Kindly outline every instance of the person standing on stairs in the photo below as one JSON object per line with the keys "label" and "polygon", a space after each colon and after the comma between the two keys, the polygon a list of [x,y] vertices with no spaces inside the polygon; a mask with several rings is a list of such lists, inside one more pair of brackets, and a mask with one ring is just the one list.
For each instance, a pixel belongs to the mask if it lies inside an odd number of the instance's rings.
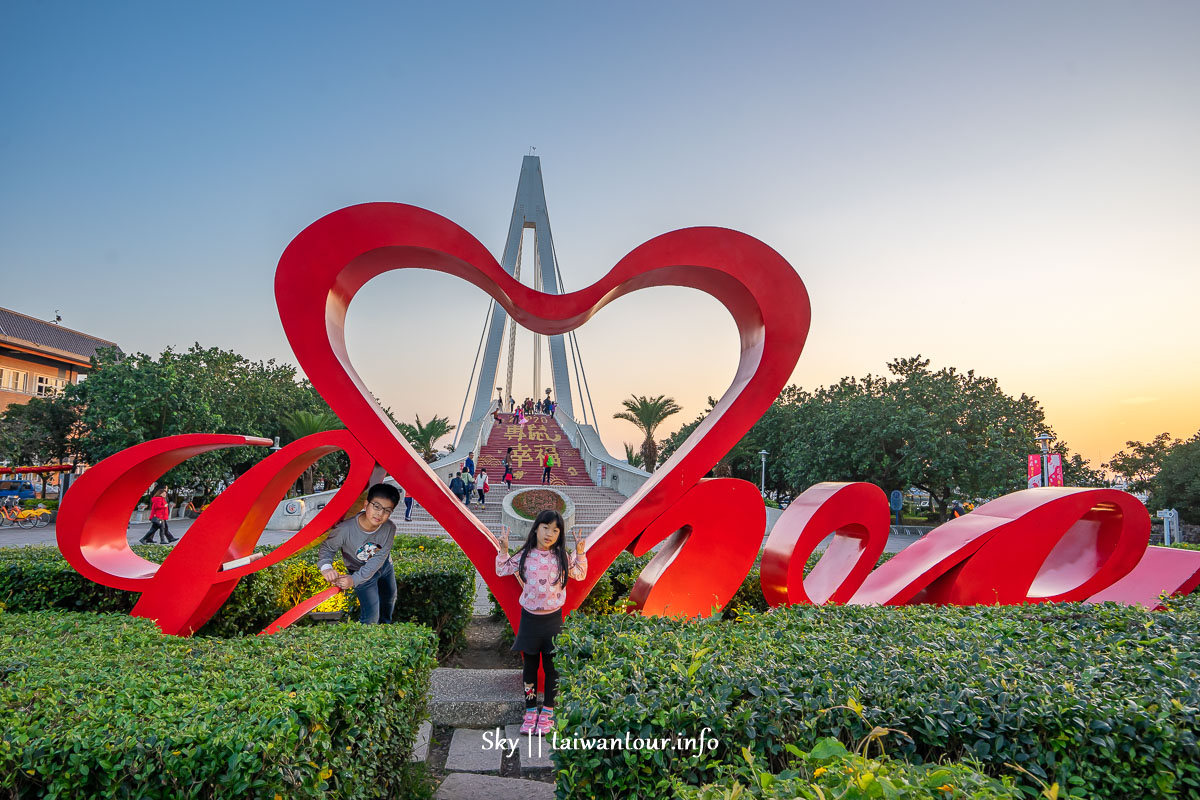
{"label": "person standing on stairs", "polygon": [[464,463],[464,469],[467,474],[468,472],[473,479],[476,474],[476,465],[473,456],[474,456],[473,451],[470,451]]}
{"label": "person standing on stairs", "polygon": [[459,501],[465,504],[470,501],[464,497],[465,491],[465,485],[460,473],[450,473],[449,489]]}
{"label": "person standing on stairs", "polygon": [[478,501],[481,509],[485,508],[486,494],[490,489],[486,467],[480,470],[478,478],[476,482],[476,488],[478,495]]}
{"label": "person standing on stairs", "polygon": [[541,484],[545,485],[550,483],[551,470],[554,464],[553,455],[547,452],[543,452],[540,461],[543,468]]}
{"label": "person standing on stairs", "polygon": [[[553,663],[554,637],[561,629],[568,579],[583,580],[587,575],[586,539],[575,538],[573,555],[568,556],[564,521],[557,511],[543,510],[538,514],[521,549],[510,557],[508,553],[508,529],[504,527],[496,560],[496,574],[500,576],[515,575],[522,586],[520,601],[522,610],[512,650],[523,653],[523,680],[526,711],[520,733],[543,735],[553,729],[558,675]],[[543,702],[539,706],[536,689],[539,663],[545,675]]]}

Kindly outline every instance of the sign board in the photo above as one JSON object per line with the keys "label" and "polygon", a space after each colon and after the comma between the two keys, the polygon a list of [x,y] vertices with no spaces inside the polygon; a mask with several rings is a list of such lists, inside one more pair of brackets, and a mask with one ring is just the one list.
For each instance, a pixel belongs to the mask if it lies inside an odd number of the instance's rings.
{"label": "sign board", "polygon": [[889,504],[892,511],[901,511],[903,508],[903,495],[901,491],[897,490],[894,490],[890,493]]}
{"label": "sign board", "polygon": [[[1061,454],[1050,454],[1046,455],[1047,462],[1048,486],[1064,486],[1063,476],[1062,459]],[[1029,454],[1027,464],[1028,488],[1035,488],[1041,486],[1041,454]]]}

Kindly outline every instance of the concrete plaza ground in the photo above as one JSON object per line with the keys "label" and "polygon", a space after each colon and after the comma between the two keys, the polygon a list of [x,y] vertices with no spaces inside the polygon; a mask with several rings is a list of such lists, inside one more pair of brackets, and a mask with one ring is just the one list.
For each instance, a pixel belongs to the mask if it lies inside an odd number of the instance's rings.
{"label": "concrete plaza ground", "polygon": [[[8,527],[0,528],[0,547],[40,545],[57,546],[57,534],[55,524],[43,528],[25,529],[17,527]],[[884,551],[895,554],[922,537],[920,536],[891,533]],[[266,529],[259,540],[259,545],[277,546],[289,540],[295,532],[282,530]],[[132,544],[136,544],[149,528],[149,522],[136,522],[131,524],[127,532],[128,541]],[[177,538],[184,535],[197,520],[191,519],[170,520],[170,533]],[[405,534],[404,525],[398,522],[397,529],[400,534]],[[823,549],[823,545],[817,548]]]}

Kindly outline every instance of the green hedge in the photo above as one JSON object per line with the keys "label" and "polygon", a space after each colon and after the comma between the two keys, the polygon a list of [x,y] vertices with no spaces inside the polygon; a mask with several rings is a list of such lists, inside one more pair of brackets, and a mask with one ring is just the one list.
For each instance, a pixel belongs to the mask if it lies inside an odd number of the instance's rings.
{"label": "green hedge", "polygon": [[348,798],[413,795],[422,791],[420,774],[406,763],[425,706],[437,639],[420,626],[320,626],[234,640],[164,637],[150,621],[112,615],[42,612],[0,615],[0,788],[6,796],[58,798]]}
{"label": "green hedge", "polygon": [[[0,548],[0,600],[10,611],[69,610],[73,611],[129,613],[141,594],[112,589],[86,579],[66,562],[56,546],[32,546],[28,547]],[[241,581],[225,604],[201,630],[200,635],[227,636],[259,632],[282,613],[278,598],[286,570],[281,564],[254,573]],[[148,560],[161,564],[171,549],[168,545],[133,545],[132,550]],[[258,548],[258,552],[269,552],[270,548]]]}
{"label": "green hedge", "polygon": [[731,776],[700,788],[681,786],[676,789],[678,800],[734,800],[738,798],[760,798],[764,800],[866,800],[876,798],[895,800],[925,800],[933,797],[976,800],[1015,800],[1021,796],[1007,777],[1003,783],[992,779],[969,766],[960,764],[917,765],[886,757],[872,758],[850,751],[835,738],[820,739],[809,753],[791,745],[786,746],[792,759],[780,774],[761,770],[747,749],[742,760],[730,769]]}
{"label": "green hedge", "polygon": [[560,733],[576,737],[697,734],[705,727],[723,743],[714,754],[685,759],[668,752],[558,750],[559,788],[569,796],[656,796],[676,778],[694,786],[715,778],[743,745],[773,771],[786,765],[786,741],[807,748],[825,736],[857,744],[877,725],[904,731],[910,738],[888,736],[888,751],[915,763],[976,758],[993,775],[1009,774],[1006,764],[1017,764],[1041,780],[1090,797],[1200,797],[1200,749],[1196,746],[1200,703],[1200,595],[1174,599],[1165,613],[1110,605],[1047,604],[1017,607],[792,607],[734,621],[685,622],[629,616],[573,616],[558,639],[559,667],[565,677],[559,704]]}
{"label": "green hedge", "polygon": [[32,498],[19,501],[22,508],[33,509],[42,506],[51,511],[59,509],[59,501],[56,499],[44,499]]}
{"label": "green hedge", "polygon": [[[460,647],[471,615],[475,571],[469,560],[455,544],[422,537],[397,537],[393,555],[398,587],[394,621],[426,624],[438,633],[441,652],[446,654]],[[86,579],[69,565],[55,546],[0,548],[0,601],[12,611],[62,610],[129,613],[140,594],[111,589]],[[232,596],[198,634],[225,637],[258,633],[291,606],[282,603],[287,581],[296,580],[295,565],[309,565],[324,586],[315,565],[317,550],[315,544],[288,560],[255,572],[240,581]],[[161,563],[172,548],[165,545],[134,545],[132,549],[146,559]],[[350,592],[350,620],[357,617],[357,601]],[[274,548],[264,547],[256,551],[267,553]]]}

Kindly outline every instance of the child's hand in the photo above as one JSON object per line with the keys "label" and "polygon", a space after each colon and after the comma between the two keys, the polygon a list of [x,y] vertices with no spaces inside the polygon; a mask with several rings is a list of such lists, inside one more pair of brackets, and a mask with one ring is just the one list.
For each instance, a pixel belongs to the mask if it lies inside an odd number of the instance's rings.
{"label": "child's hand", "polygon": [[509,528],[505,525],[501,525],[501,531],[500,548],[506,557],[509,553]]}
{"label": "child's hand", "polygon": [[575,533],[575,529],[572,529],[571,536],[575,543],[575,549],[577,554],[584,554],[586,542],[586,534],[581,538]]}

